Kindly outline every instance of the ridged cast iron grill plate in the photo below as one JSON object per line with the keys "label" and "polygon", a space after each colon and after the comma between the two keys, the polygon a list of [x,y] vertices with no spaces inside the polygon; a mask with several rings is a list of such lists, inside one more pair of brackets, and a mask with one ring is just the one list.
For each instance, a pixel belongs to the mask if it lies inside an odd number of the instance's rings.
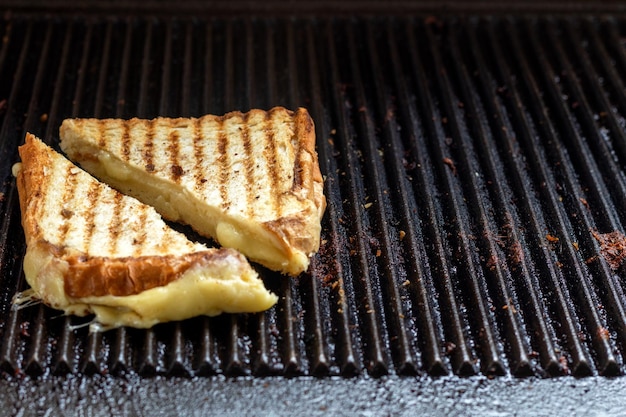
{"label": "ridged cast iron grill plate", "polygon": [[[622,15],[425,16],[362,18],[217,18],[50,16],[13,13],[0,20],[0,151],[1,231],[0,368],[11,386],[33,387],[33,383],[64,378],[115,378],[140,386],[145,376],[151,384],[177,377],[208,377],[214,390],[234,376],[289,376],[299,388],[314,375],[319,387],[330,387],[335,376],[374,382],[369,386],[375,396],[379,376],[419,377],[416,387],[428,387],[440,377],[492,377],[621,376],[625,371],[626,316],[625,275],[619,264],[626,242],[623,235],[626,218],[626,75],[625,21]],[[39,305],[15,311],[10,304],[15,292],[27,288],[20,270],[24,248],[17,194],[10,170],[27,130],[57,147],[59,124],[66,117],[117,117],[194,116],[276,106],[307,107],[316,123],[318,152],[329,206],[323,221],[322,246],[308,273],[292,280],[261,269],[266,284],[281,297],[276,307],[262,314],[201,318],[159,325],[150,330],[121,329],[99,334],[71,327],[84,322]],[[414,392],[399,380],[400,393]]]}

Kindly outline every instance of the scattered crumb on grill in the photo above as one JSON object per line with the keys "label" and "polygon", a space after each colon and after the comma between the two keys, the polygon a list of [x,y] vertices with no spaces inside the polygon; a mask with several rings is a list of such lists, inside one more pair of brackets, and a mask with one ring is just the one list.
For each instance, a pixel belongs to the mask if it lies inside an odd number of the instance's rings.
{"label": "scattered crumb on grill", "polygon": [[583,199],[581,196],[580,201],[587,209],[589,209],[589,205],[588,201],[584,198]]}
{"label": "scattered crumb on grill", "polygon": [[559,242],[559,238],[554,236],[550,234],[548,234],[547,233],[546,238],[550,243],[555,243]]}
{"label": "scattered crumb on grill", "polygon": [[563,355],[562,354],[559,358],[559,362],[564,373],[565,374],[569,374],[570,371],[569,370],[568,362],[567,358]]}
{"label": "scattered crumb on grill", "polygon": [[445,342],[444,345],[444,353],[445,355],[449,355],[452,354],[457,347],[455,343],[451,342]]}
{"label": "scattered crumb on grill", "polygon": [[626,258],[626,235],[619,231],[615,231],[608,233],[603,233],[592,232],[593,237],[600,243],[600,254],[606,261],[612,270],[618,270]]}
{"label": "scattered crumb on grill", "polygon": [[442,159],[443,163],[447,165],[451,170],[453,175],[455,175],[456,177],[457,171],[457,170],[453,160],[447,157],[446,157]]}
{"label": "scattered crumb on grill", "polygon": [[604,327],[600,327],[597,332],[600,339],[605,340],[609,340],[610,336],[610,333],[608,329]]}

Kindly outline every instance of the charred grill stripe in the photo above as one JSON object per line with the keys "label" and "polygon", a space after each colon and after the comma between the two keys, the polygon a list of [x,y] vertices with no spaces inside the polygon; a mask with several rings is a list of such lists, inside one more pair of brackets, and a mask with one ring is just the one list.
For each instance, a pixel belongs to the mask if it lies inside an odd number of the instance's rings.
{"label": "charred grill stripe", "polygon": [[[279,174],[277,170],[278,149],[276,147],[274,130],[272,121],[273,119],[273,112],[266,112],[263,128],[265,132],[265,137],[267,142],[264,150],[265,158],[268,163],[268,170],[269,180],[271,184],[271,189],[275,191],[278,190],[278,178]],[[281,211],[280,196],[278,192],[273,192],[271,202],[273,210],[279,218],[282,215]]]}
{"label": "charred grill stripe", "polygon": [[75,175],[71,172],[77,168],[70,166],[69,165],[64,177],[68,179],[62,195],[61,200],[61,207],[57,207],[61,212],[61,216],[63,220],[61,225],[59,229],[59,241],[64,241],[66,237],[71,226],[71,219],[73,212],[64,207],[64,203],[72,200],[74,196],[76,188],[75,183]]}
{"label": "charred grill stripe", "polygon": [[130,150],[130,124],[128,123],[122,123],[122,129],[123,131],[121,141],[122,150],[121,155],[122,153],[122,158],[125,162],[129,160]]}
{"label": "charred grill stripe", "polygon": [[207,182],[207,180],[203,175],[202,163],[203,159],[203,141],[202,122],[205,118],[198,118],[193,120],[193,146],[195,162],[194,165],[194,171],[197,173],[195,178],[197,186],[199,186]]}
{"label": "charred grill stripe", "polygon": [[107,125],[108,121],[104,119],[100,119],[99,122],[99,129],[98,146],[101,148],[105,148],[106,142],[105,138]]}
{"label": "charred grill stripe", "polygon": [[85,247],[89,248],[91,243],[92,237],[96,228],[95,221],[96,207],[99,201],[101,189],[100,185],[95,181],[90,184],[91,186],[87,192],[87,196],[86,201],[88,206],[85,211],[84,214],[86,228],[84,237],[85,241]]}
{"label": "charred grill stripe", "polygon": [[145,140],[143,146],[143,155],[145,163],[145,169],[149,172],[154,172],[155,168],[153,161],[153,151],[154,143],[155,125],[154,127],[155,121],[153,120],[148,120],[146,128],[146,135]]}
{"label": "charred grill stripe", "polygon": [[300,138],[308,132],[302,132],[301,129],[303,125],[299,119],[301,117],[299,113],[293,114],[294,130],[294,135],[290,141],[293,145],[295,149],[295,154],[292,190],[301,189],[303,184],[302,169],[302,154],[303,150],[299,142]]}
{"label": "charred grill stripe", "polygon": [[147,218],[147,212],[146,208],[140,212],[139,221],[138,225],[137,230],[141,230],[143,232],[137,234],[133,239],[133,244],[134,248],[133,253],[134,256],[138,256],[141,251],[143,245],[146,240]]}
{"label": "charred grill stripe", "polygon": [[250,138],[250,134],[248,124],[248,119],[249,113],[242,114],[242,124],[241,133],[245,156],[244,160],[245,176],[246,199],[247,201],[246,214],[251,216],[254,212],[254,201],[256,196],[254,195],[253,190],[255,188],[255,182],[254,175],[256,163],[252,153],[252,146]]}
{"label": "charred grill stripe", "polygon": [[123,196],[121,193],[115,192],[113,196],[114,205],[113,210],[111,221],[109,225],[108,234],[109,239],[107,239],[110,244],[110,249],[112,253],[116,253],[116,248],[119,236],[119,232],[123,222],[126,215],[122,209],[122,202]]}
{"label": "charred grill stripe", "polygon": [[228,209],[230,204],[228,197],[229,165],[228,150],[229,139],[224,126],[225,119],[220,117],[219,122],[217,143],[218,155],[217,161],[219,165],[219,184],[220,195],[222,200],[221,204],[224,209]]}
{"label": "charred grill stripe", "polygon": [[173,129],[169,135],[168,148],[170,159],[170,175],[172,179],[176,182],[180,182],[180,178],[184,173],[184,171],[179,160],[179,139],[180,135],[177,130]]}

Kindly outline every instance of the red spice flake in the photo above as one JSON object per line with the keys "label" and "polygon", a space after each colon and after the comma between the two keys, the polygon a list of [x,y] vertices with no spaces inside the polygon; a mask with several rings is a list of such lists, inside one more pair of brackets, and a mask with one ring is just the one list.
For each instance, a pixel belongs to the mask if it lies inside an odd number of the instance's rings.
{"label": "red spice flake", "polygon": [[626,258],[626,235],[619,231],[613,231],[613,232],[601,234],[596,232],[592,232],[593,237],[600,243],[600,254],[606,261],[611,268],[611,269],[616,270],[620,268]]}
{"label": "red spice flake", "polygon": [[453,175],[457,176],[456,175],[457,172],[456,167],[453,160],[449,158],[446,157],[442,159],[443,163],[447,165],[451,170]]}

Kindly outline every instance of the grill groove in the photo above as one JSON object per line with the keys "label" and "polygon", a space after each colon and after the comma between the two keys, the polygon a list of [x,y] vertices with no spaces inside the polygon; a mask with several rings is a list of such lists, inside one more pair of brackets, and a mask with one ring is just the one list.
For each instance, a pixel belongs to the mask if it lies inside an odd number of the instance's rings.
{"label": "grill groove", "polygon": [[[0,76],[12,82],[0,82],[0,153],[4,156],[0,248],[2,282],[8,293],[1,297],[0,369],[8,375],[85,374],[200,376],[224,375],[443,375],[622,375],[626,342],[626,304],[623,269],[615,270],[603,259],[597,233],[623,232],[626,201],[626,103],[624,96],[626,58],[621,17],[481,16],[268,19],[100,18],[66,20],[14,15],[1,20]],[[90,336],[81,319],[62,317],[42,305],[14,311],[10,306],[12,294],[26,287],[20,268],[23,246],[16,190],[9,171],[25,131],[32,131],[56,146],[61,119],[74,116],[117,117],[192,116],[274,106],[307,107],[316,123],[317,144],[328,207],[323,223],[322,245],[307,274],[291,279],[260,269],[267,285],[281,297],[276,307],[262,314],[197,319],[160,325],[150,330],[120,329]]]}

